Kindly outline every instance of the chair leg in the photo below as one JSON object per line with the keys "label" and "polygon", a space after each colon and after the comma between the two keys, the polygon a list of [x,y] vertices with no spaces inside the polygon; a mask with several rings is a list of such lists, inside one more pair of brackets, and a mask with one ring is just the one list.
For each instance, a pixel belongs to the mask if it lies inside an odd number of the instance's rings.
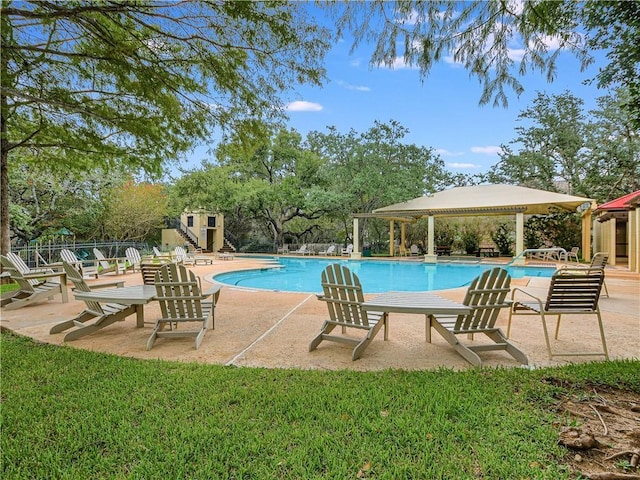
{"label": "chair leg", "polygon": [[485,332],[488,337],[498,344],[505,344],[504,349],[515,359],[524,365],[528,365],[528,360],[527,355],[508,341],[506,336],[499,330],[492,332]]}
{"label": "chair leg", "polygon": [[50,334],[56,334],[75,326],[78,322],[83,323],[92,319],[96,316],[86,311],[84,311],[76,317],[70,320],[64,321],[53,326],[50,330]]}
{"label": "chair leg", "polygon": [[544,312],[540,312],[542,322],[543,326],[544,335],[547,349],[550,360],[553,356],[551,350],[546,320]]}
{"label": "chair leg", "polygon": [[510,331],[512,319],[513,311],[513,305],[510,309],[509,307],[509,312],[507,328],[506,337],[507,339],[510,338]]}
{"label": "chair leg", "polygon": [[609,360],[608,350],[607,348],[605,334],[601,316],[599,311],[598,310],[597,315],[598,323],[601,337],[604,354],[606,360]]}
{"label": "chair leg", "polygon": [[559,313],[556,326],[554,338],[556,340],[558,339],[559,331],[561,320],[562,315],[560,314]]}
{"label": "chair leg", "polygon": [[480,366],[482,365],[481,358],[474,352],[464,345],[459,342],[455,335],[437,321],[433,321],[431,325],[460,355],[473,365]]}
{"label": "chair leg", "polygon": [[315,350],[320,343],[321,343],[323,339],[323,335],[330,333],[333,329],[336,326],[325,321],[322,328],[320,332],[310,343],[309,348],[309,352]]}

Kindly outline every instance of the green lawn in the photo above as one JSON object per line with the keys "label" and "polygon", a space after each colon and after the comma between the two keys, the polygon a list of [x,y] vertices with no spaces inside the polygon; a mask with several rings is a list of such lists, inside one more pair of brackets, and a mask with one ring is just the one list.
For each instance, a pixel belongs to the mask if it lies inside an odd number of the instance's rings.
{"label": "green lawn", "polygon": [[2,403],[1,420],[2,476],[6,479],[45,478],[75,479],[124,478],[210,479],[214,478],[249,479],[375,478],[380,479],[558,479],[570,477],[561,462],[565,452],[557,443],[558,420],[552,410],[561,395],[593,385],[613,385],[640,392],[639,361],[609,362],[531,371],[522,369],[473,369],[468,371],[380,372],[272,370],[138,360],[37,343],[4,332],[1,345]]}

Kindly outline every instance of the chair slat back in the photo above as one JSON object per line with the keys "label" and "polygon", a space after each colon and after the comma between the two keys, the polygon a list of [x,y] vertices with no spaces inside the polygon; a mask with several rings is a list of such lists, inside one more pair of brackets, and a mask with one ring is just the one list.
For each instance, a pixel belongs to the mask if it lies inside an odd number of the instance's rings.
{"label": "chair slat back", "polygon": [[0,256],[0,260],[4,271],[7,271],[10,275],[11,279],[17,283],[22,291],[27,292],[34,292],[34,287],[32,283],[28,280],[24,278],[23,274],[20,270],[8,257],[4,256]]}
{"label": "chair slat back", "polygon": [[468,288],[464,299],[463,304],[473,307],[473,311],[469,314],[465,315],[459,315],[456,320],[454,331],[471,332],[495,328],[494,327],[501,309],[510,306],[506,302],[506,298],[510,291],[510,284],[511,278],[507,270],[500,268],[493,268],[484,272],[473,280]]}
{"label": "chair slat back", "polygon": [[141,273],[143,280],[144,285],[151,285],[155,284],[155,276],[157,271],[161,269],[164,263],[154,263],[144,262],[140,265],[141,269]]}
{"label": "chair slat back", "polygon": [[61,259],[65,262],[73,264],[77,264],[81,262],[80,261],[75,254],[75,253],[67,249],[61,249],[60,254]]}
{"label": "chair slat back", "polygon": [[163,319],[174,321],[185,321],[204,320],[205,316],[202,309],[201,299],[202,300],[200,287],[197,276],[183,265],[171,263],[163,265],[155,274],[155,285]]}
{"label": "chair slat back", "polygon": [[[91,288],[86,283],[82,275],[74,266],[63,260],[63,267],[69,280],[73,283],[75,290],[83,292],[92,292]],[[92,300],[84,300],[88,310],[100,315],[105,314],[99,302]]]}
{"label": "chair slat back", "polygon": [[321,299],[327,303],[330,319],[331,321],[354,325],[369,326],[369,322],[366,312],[361,309],[361,305],[364,301],[363,291],[358,276],[346,267],[338,264],[333,264],[326,267],[321,276],[321,283],[324,295]]}
{"label": "chair slat back", "polygon": [[110,269],[111,267],[109,263],[106,259],[103,254],[99,249],[95,248],[93,250],[95,258],[103,269]]}
{"label": "chair slat back", "polygon": [[[22,274],[23,275],[31,274],[31,270],[21,257],[15,253],[11,252],[7,252],[6,256]],[[43,282],[37,279],[24,279],[33,286],[36,286]]]}
{"label": "chair slat back", "polygon": [[136,266],[140,265],[141,261],[141,256],[139,251],[133,247],[130,247],[126,249],[125,254],[126,258],[128,259],[132,266]]}
{"label": "chair slat back", "polygon": [[564,268],[555,272],[552,277],[545,305],[545,311],[561,310],[570,311],[596,311],[604,279],[604,268],[574,269]]}
{"label": "chair slat back", "polygon": [[597,268],[603,268],[607,265],[609,256],[608,252],[597,252],[599,253],[595,253],[591,261],[590,267]]}

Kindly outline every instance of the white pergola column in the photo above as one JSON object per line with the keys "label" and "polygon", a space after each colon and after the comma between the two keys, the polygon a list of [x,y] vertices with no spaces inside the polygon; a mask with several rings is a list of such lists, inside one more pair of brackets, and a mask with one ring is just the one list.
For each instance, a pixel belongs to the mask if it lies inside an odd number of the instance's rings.
{"label": "white pergola column", "polygon": [[437,257],[434,246],[435,241],[434,237],[435,231],[435,223],[433,215],[428,215],[428,228],[427,249],[427,253],[424,257],[424,261],[427,263],[437,263]]}
{"label": "white pergola column", "polygon": [[513,264],[524,265],[525,263],[525,257],[518,257],[524,250],[524,213],[518,212],[516,215],[516,248],[515,255],[514,259],[518,258]]}
{"label": "white pergola column", "polygon": [[629,247],[629,270],[640,274],[640,206],[636,206],[636,208],[629,212],[629,234],[630,238]]}
{"label": "white pergola column", "polygon": [[592,211],[590,207],[585,211],[584,211],[581,217],[582,237],[582,255],[583,259],[587,262],[591,260],[591,233],[592,215]]}
{"label": "white pergola column", "polygon": [[394,235],[395,237],[394,228],[394,220],[390,220],[389,229],[389,253],[390,257],[394,257],[395,253],[394,249],[395,247],[395,240]]}
{"label": "white pergola column", "polygon": [[359,219],[356,217],[354,217],[353,222],[353,250],[350,256],[352,258],[361,258],[360,242],[359,235]]}
{"label": "white pergola column", "polygon": [[406,226],[405,222],[401,222],[400,226],[401,230],[401,237],[399,253],[402,256],[406,255],[406,245],[405,247],[406,239]]}

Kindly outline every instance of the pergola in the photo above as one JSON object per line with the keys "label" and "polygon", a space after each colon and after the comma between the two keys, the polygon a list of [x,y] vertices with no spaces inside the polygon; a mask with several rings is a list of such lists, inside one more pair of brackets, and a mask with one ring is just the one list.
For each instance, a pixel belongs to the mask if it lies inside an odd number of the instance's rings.
{"label": "pergola", "polygon": [[434,226],[436,217],[480,216],[501,215],[515,215],[516,225],[516,259],[524,250],[524,216],[563,212],[574,212],[580,209],[582,213],[582,247],[585,260],[590,260],[591,253],[591,211],[595,205],[593,199],[510,185],[501,184],[457,187],[377,209],[369,214],[353,214],[354,230],[354,257],[360,257],[360,244],[358,236],[359,219],[369,217],[389,219],[390,223],[390,254],[393,255],[395,222],[401,222],[401,246],[404,247],[405,225],[424,217],[428,217],[428,250],[425,258],[425,262],[436,262],[434,243]]}

